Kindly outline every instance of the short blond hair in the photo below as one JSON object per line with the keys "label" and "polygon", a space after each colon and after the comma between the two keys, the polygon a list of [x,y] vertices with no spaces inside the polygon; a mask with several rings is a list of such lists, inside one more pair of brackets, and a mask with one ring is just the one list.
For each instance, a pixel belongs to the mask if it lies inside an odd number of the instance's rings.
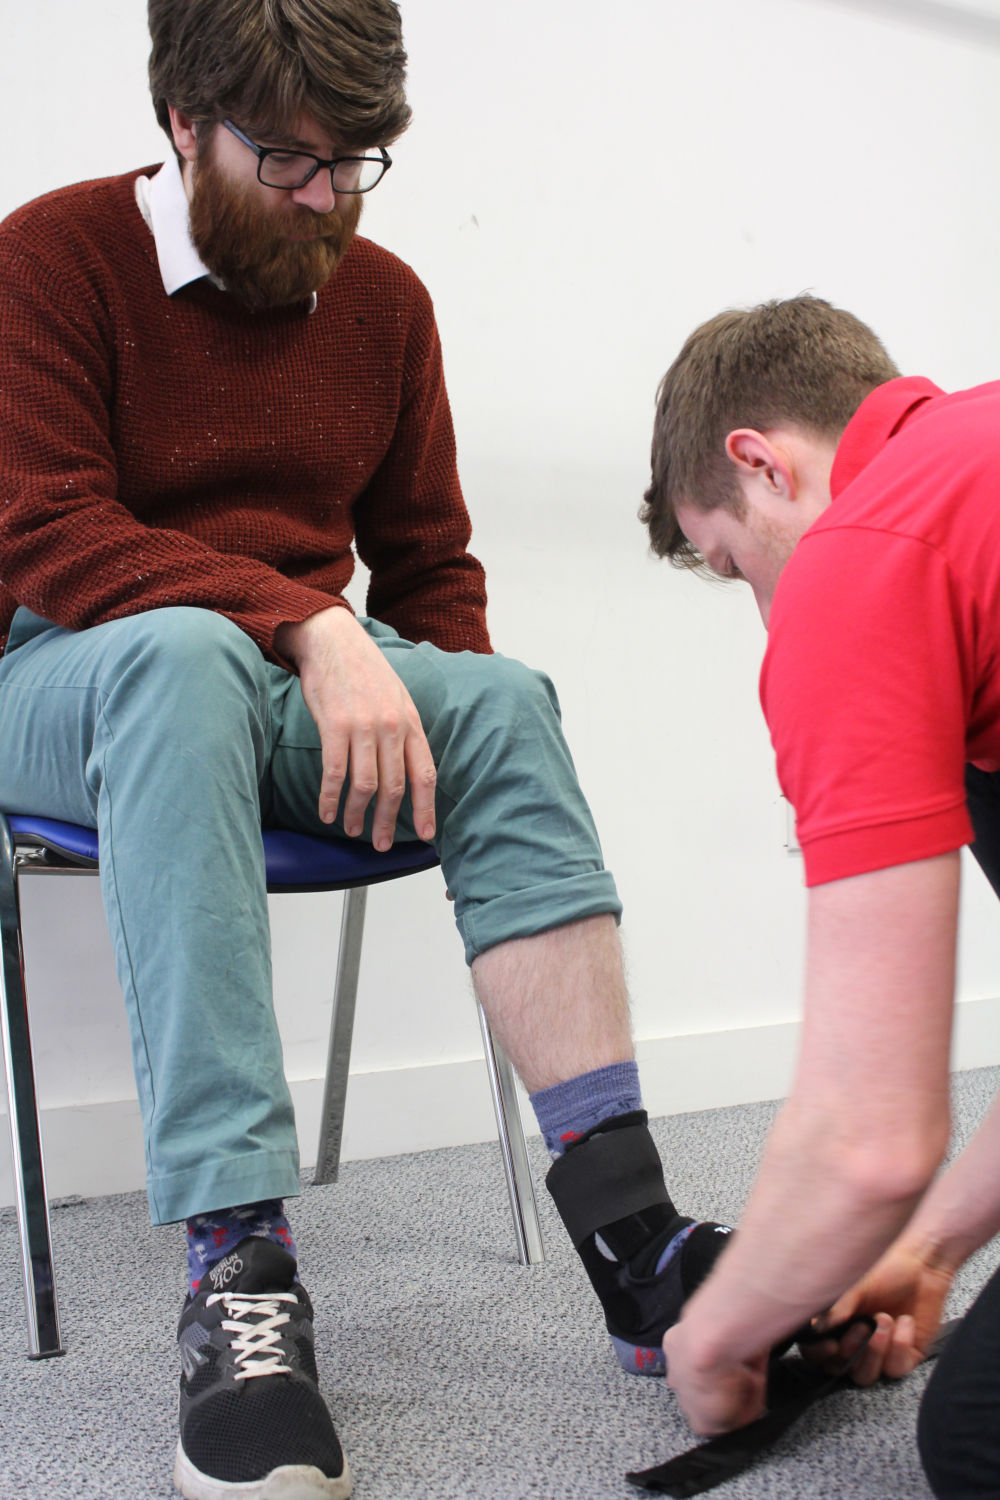
{"label": "short blond hair", "polygon": [[391,0],[149,0],[148,12],[152,46],[148,73],[157,119],[172,141],[168,109],[170,104],[202,126],[228,118],[262,133],[289,131],[303,111],[312,116],[341,148],[356,149],[388,144],[406,130],[411,113],[405,99],[405,56],[398,6]]}
{"label": "short blond hair", "polygon": [[720,314],[695,329],[664,376],[657,391],[651,461],[652,479],[639,514],[648,529],[653,551],[680,566],[699,567],[704,562],[682,533],[675,515],[678,503],[706,511],[725,506],[738,514],[742,502],[735,471],[724,450],[727,433],[744,426],[760,431],[791,424],[824,438],[837,440],[863,400],[878,386],[900,374],[874,332],[853,315],[815,297],[804,295]]}

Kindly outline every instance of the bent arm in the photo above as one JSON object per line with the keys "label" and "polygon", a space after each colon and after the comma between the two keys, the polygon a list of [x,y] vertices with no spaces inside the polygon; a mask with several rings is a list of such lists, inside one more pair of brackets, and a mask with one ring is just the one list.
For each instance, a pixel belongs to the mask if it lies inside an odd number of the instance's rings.
{"label": "bent arm", "polygon": [[485,574],[481,563],[469,552],[471,526],[458,477],[454,431],[444,375],[440,342],[429,297],[419,282],[414,286],[412,319],[407,338],[398,419],[390,448],[354,510],[358,556],[370,570],[366,611],[414,642],[428,640],[443,650],[488,653],[491,649],[487,626]]}
{"label": "bent arm", "polygon": [[943,1155],[949,1130],[948,1077],[959,881],[958,851],[816,887],[810,894],[805,1014],[799,1060],[791,1094],[770,1136],[756,1185],[735,1239],[666,1342],[672,1377],[690,1419],[684,1384],[711,1383],[711,1372],[752,1360],[830,1304],[874,1261],[911,1215]]}

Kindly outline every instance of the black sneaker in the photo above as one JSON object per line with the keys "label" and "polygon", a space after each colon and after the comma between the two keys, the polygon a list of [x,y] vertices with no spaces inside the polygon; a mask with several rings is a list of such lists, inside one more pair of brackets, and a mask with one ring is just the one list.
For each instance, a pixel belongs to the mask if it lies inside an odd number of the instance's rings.
{"label": "black sneaker", "polygon": [[186,1301],[177,1332],[182,1365],[180,1388],[180,1435],[174,1473],[176,1487],[187,1500],[346,1500],[353,1488],[348,1466],[317,1383],[311,1303],[302,1285],[294,1281],[297,1261],[276,1242],[249,1236],[204,1275],[197,1292]]}

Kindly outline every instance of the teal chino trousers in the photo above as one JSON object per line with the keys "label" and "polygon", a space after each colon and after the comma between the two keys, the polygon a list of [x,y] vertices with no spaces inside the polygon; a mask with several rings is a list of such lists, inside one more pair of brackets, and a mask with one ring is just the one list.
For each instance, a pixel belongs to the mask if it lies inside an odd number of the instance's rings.
{"label": "teal chino trousers", "polygon": [[[247,635],[220,614],[196,608],[165,608],[73,633],[19,609],[0,668],[0,807],[95,826],[100,838],[102,895],[127,1011],[146,1146],[147,1189],[153,1222],[164,1223],[235,1204],[294,1195],[299,1189],[295,1127],[272,1004],[270,951],[261,826],[273,825],[328,836],[343,829],[318,821],[321,747],[296,676],[267,661]],[[468,961],[496,944],[621,907],[561,731],[555,693],[545,676],[501,656],[444,653],[426,643],[413,645],[379,622],[362,620],[417,706],[437,767],[437,846]],[[397,838],[414,838],[408,796],[400,809]]]}

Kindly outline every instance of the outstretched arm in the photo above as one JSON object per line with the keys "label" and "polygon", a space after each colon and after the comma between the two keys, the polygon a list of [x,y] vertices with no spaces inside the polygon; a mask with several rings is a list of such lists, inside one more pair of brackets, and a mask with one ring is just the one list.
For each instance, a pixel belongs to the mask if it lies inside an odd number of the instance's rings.
{"label": "outstretched arm", "polygon": [[914,1211],[944,1152],[949,1129],[948,1072],[959,879],[958,851],[818,886],[810,894],[807,976],[802,1042],[792,1093],[771,1134],[755,1189],[734,1241],[665,1341],[670,1381],[693,1428],[702,1434],[723,1431],[751,1420],[763,1410],[767,1352],[774,1344],[830,1305],[876,1260]]}

